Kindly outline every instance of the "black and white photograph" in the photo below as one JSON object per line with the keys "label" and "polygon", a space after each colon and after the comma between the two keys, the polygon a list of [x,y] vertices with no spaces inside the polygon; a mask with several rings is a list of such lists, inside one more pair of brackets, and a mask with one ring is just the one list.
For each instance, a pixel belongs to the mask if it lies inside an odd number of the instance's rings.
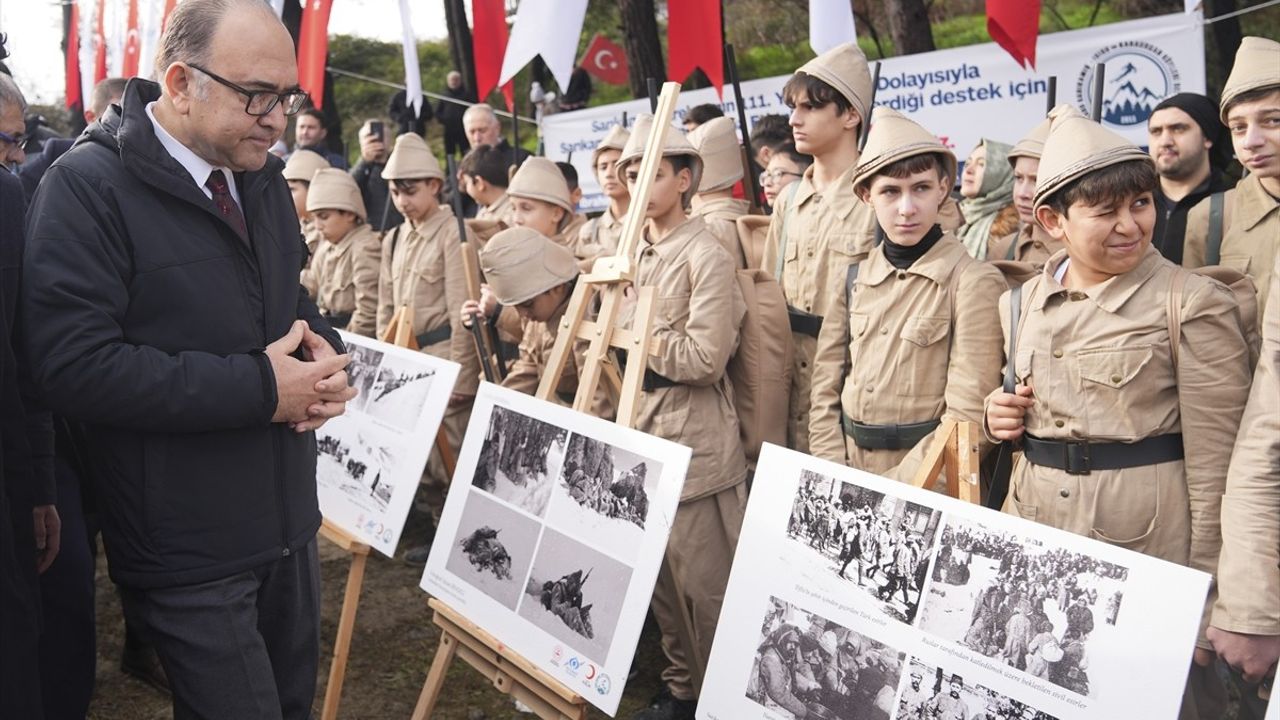
{"label": "black and white photograph", "polygon": [[472,485],[539,517],[544,517],[554,482],[560,471],[568,436],[567,430],[495,404],[491,413],[473,479]]}
{"label": "black and white photograph", "polygon": [[599,665],[605,664],[632,575],[632,568],[547,526],[544,530],[518,610],[519,614]]}
{"label": "black and white photograph", "polygon": [[914,658],[908,664],[902,691],[898,701],[896,720],[1057,720],[1057,717],[1020,700],[1014,699],[966,678],[954,669],[931,665]]}
{"label": "black and white photograph", "polygon": [[937,510],[808,470],[802,470],[786,531],[788,538],[807,551],[799,557],[809,563],[809,569],[833,575],[844,585],[874,600],[884,613],[908,625],[914,621],[928,574],[927,569],[941,515]]}
{"label": "black and white photograph", "polygon": [[546,519],[549,524],[591,541],[594,546],[631,565],[643,538],[650,507],[650,498],[655,492],[662,473],[661,463],[579,433],[570,436],[561,471],[554,485]]}
{"label": "black and white photograph", "polygon": [[348,410],[364,411],[370,397],[384,353],[380,350],[370,346],[356,343],[347,343],[347,349],[350,360],[346,370],[348,374],[350,385],[357,389],[357,397],[348,403]]}
{"label": "black and white photograph", "polygon": [[747,698],[787,719],[822,718],[828,720],[889,720],[905,656],[899,651],[777,597],[771,597],[760,628],[759,641],[746,685]]}
{"label": "black and white photograph", "polygon": [[368,398],[362,409],[366,414],[403,432],[413,432],[420,418],[422,409],[429,394],[435,370],[393,355],[386,355],[382,359],[368,392]]}
{"label": "black and white photograph", "polygon": [[508,507],[479,492],[470,491],[463,510],[457,533],[450,546],[446,569],[510,610],[515,611],[531,565],[541,526],[539,522]]}
{"label": "black and white photograph", "polygon": [[393,438],[366,424],[361,424],[350,416],[340,416],[329,421],[316,432],[317,453],[317,482],[344,494],[353,504],[375,512],[385,511],[391,499],[394,488],[387,471],[394,466],[396,459],[392,444]]}
{"label": "black and white photograph", "polygon": [[1124,622],[1123,603],[1129,569],[1063,548],[1046,548],[1041,541],[963,521],[946,525],[937,550],[930,591],[921,614],[920,629],[952,641],[1033,676],[1085,697],[1099,697],[1098,685],[1123,681],[1123,666],[1110,673],[1100,663],[1106,663],[1108,643],[1123,642],[1116,626]]}

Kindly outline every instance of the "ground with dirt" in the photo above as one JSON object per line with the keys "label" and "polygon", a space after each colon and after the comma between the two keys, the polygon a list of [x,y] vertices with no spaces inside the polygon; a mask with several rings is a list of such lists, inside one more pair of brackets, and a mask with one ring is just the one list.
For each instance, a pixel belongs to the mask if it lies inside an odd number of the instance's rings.
{"label": "ground with dirt", "polygon": [[[375,554],[369,559],[354,632],[339,716],[343,720],[409,719],[440,639],[436,626],[430,622],[426,595],[418,586],[422,569]],[[107,576],[105,560],[100,554],[97,581],[98,650],[97,687],[89,715],[90,720],[165,720],[172,717],[169,697],[118,671],[124,631],[117,593]],[[512,701],[462,661],[453,662],[434,717],[449,720],[497,720],[535,717],[515,711]],[[315,704],[315,718],[319,718],[349,563],[347,554],[322,538],[320,545],[322,588],[321,662]],[[659,675],[664,664],[655,627],[649,622],[642,637],[636,663],[641,672],[629,683],[617,717],[625,719],[645,705],[660,686]],[[400,544],[402,550],[425,541],[423,523],[414,512]],[[588,716],[594,720],[608,717],[593,708]]]}

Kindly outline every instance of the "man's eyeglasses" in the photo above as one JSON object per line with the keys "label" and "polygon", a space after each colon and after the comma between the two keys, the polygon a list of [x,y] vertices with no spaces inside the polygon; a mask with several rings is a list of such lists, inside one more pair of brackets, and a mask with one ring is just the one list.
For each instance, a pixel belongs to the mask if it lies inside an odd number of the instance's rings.
{"label": "man's eyeglasses", "polygon": [[0,141],[18,146],[24,146],[28,139],[28,136],[23,133],[19,133],[15,135],[11,135],[0,131]]}
{"label": "man's eyeglasses", "polygon": [[787,171],[780,169],[763,172],[759,177],[759,182],[761,185],[777,183],[787,176],[802,177],[803,173]]}
{"label": "man's eyeglasses", "polygon": [[278,104],[282,105],[286,116],[292,116],[302,110],[308,99],[308,93],[299,89],[280,93],[271,91],[251,90],[240,86],[194,63],[187,64],[200,71],[215,81],[246,96],[247,100],[245,108],[245,112],[249,115],[259,117],[267,115],[273,111]]}

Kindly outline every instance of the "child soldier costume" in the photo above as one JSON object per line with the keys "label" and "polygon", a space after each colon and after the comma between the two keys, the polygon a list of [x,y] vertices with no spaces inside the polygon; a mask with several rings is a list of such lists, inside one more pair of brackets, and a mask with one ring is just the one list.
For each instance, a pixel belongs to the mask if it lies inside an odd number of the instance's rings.
{"label": "child soldier costume", "polygon": [[345,236],[335,241],[322,240],[308,266],[302,271],[301,282],[316,302],[318,309],[334,328],[370,337],[374,336],[379,297],[380,245],[377,235],[367,223],[367,215],[360,191],[353,178],[344,171],[330,168],[319,170],[313,177],[308,193],[307,210],[312,213],[324,210],[349,212],[356,216],[357,222]]}
{"label": "child soldier costume", "polygon": [[[623,217],[615,214],[612,200],[600,216],[587,221],[580,230],[577,242],[578,247],[584,256],[595,257],[614,254],[619,244],[622,231]],[[592,152],[592,167],[596,168],[603,153],[610,150],[620,152],[624,149],[630,136],[630,132],[619,124],[613,126]],[[625,188],[625,180],[619,180]]]}
{"label": "child soldier costume", "polygon": [[732,187],[744,177],[741,150],[736,134],[734,121],[727,117],[716,117],[688,132],[687,138],[697,151],[704,162],[703,174],[698,191],[692,201],[690,216],[702,218],[710,231],[736,260],[739,268],[746,268],[746,263],[739,241],[736,223],[736,218],[749,214],[750,202],[732,197]]}
{"label": "child soldier costume", "polygon": [[[1024,224],[1015,232],[998,239],[993,239],[986,255],[987,260],[1007,260],[1029,263],[1040,269],[1051,255],[1062,249],[1062,243],[1050,236],[1036,221]],[[1008,161],[1015,169],[1019,157],[1034,159],[1038,165],[1052,120],[1047,117],[1017,143],[1008,154]]]}
{"label": "child soldier costume", "polygon": [[[898,244],[893,228],[861,263],[848,267],[843,287],[833,293],[817,344],[814,363],[810,420],[811,454],[873,473],[892,475],[906,457],[897,477],[909,481],[941,420],[949,418],[981,423],[983,400],[990,387],[998,383],[1001,352],[996,300],[1009,287],[998,270],[971,257],[957,238],[935,225],[914,245]],[[931,155],[936,164],[927,170],[939,184],[938,206],[956,174],[956,158],[932,133],[891,109],[879,107],[874,110],[871,135],[852,178],[854,188],[869,190],[873,180],[900,161]]]}
{"label": "child soldier costume", "polygon": [[[295,206],[299,206],[298,196],[299,190],[304,196],[300,205],[301,210],[306,210],[305,195],[312,179],[318,170],[332,168],[327,160],[318,153],[307,150],[301,150],[293,153],[285,164],[282,174],[288,183],[295,200]],[[299,218],[302,236],[309,253],[313,254],[319,245],[321,239],[308,212],[304,217]]]}

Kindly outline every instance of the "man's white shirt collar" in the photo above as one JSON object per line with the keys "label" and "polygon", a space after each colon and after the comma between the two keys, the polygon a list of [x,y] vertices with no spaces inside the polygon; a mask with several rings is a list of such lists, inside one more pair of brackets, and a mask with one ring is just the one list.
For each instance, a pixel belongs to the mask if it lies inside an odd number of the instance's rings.
{"label": "man's white shirt collar", "polygon": [[206,185],[209,175],[216,169],[224,174],[233,200],[243,209],[243,204],[240,199],[234,178],[231,172],[224,168],[217,168],[201,158],[171,135],[156,118],[153,109],[154,101],[145,105],[145,110],[153,126],[156,137],[169,154],[190,174],[196,185],[208,198],[212,199],[212,192]]}

